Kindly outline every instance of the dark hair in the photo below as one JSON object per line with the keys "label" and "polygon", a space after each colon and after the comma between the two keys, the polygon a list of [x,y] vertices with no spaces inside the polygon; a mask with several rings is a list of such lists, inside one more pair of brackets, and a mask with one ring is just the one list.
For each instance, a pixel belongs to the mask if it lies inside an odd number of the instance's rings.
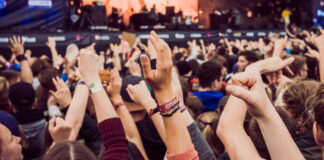
{"label": "dark hair", "polygon": [[255,52],[251,51],[244,51],[239,53],[241,54],[238,56],[244,56],[249,63],[253,63],[259,60],[259,58],[257,54]]}
{"label": "dark hair", "polygon": [[183,56],[183,54],[181,53],[175,53],[174,56],[175,61],[180,61]]}
{"label": "dark hair", "polygon": [[[257,150],[262,158],[269,159],[271,159],[270,156],[269,152],[268,152],[266,144],[262,135],[261,131],[257,122],[253,117],[250,121],[249,126],[249,135]],[[293,138],[294,136],[295,130],[293,121],[283,109],[278,107],[275,107],[275,108],[286,126]]]}
{"label": "dark hair", "polygon": [[199,80],[199,85],[202,87],[211,87],[212,84],[214,80],[220,80],[220,79],[222,75],[222,67],[221,65],[214,62],[210,62],[210,61],[202,64],[199,70],[198,78]]}
{"label": "dark hair", "polygon": [[199,66],[200,66],[198,62],[196,61],[198,60],[193,59],[189,61],[189,63],[191,67],[192,72],[192,76],[197,76],[199,72]]}
{"label": "dark hair", "polygon": [[40,83],[42,87],[48,90],[56,90],[56,89],[52,81],[52,77],[53,78],[57,76],[60,76],[60,72],[57,70],[53,68],[49,68],[47,69],[46,69],[40,72],[38,76]]}
{"label": "dark hair", "polygon": [[51,65],[48,61],[40,59],[38,59],[31,65],[31,69],[34,77],[37,77],[40,72],[51,67]]}
{"label": "dark hair", "polygon": [[87,147],[83,144],[80,143],[76,141],[69,141],[67,142],[63,142],[55,144],[51,149],[49,149],[44,158],[44,160],[76,160],[74,159],[81,160],[95,160],[97,159],[93,152]]}
{"label": "dark hair", "polygon": [[295,76],[299,75],[299,74],[303,67],[306,63],[306,58],[302,56],[294,56],[295,59],[294,62],[289,65],[289,67],[294,74]]}
{"label": "dark hair", "polygon": [[194,115],[193,116],[194,118],[198,116],[200,114],[203,107],[203,104],[199,98],[191,94],[188,94],[188,95],[185,102],[186,106],[192,111]]}

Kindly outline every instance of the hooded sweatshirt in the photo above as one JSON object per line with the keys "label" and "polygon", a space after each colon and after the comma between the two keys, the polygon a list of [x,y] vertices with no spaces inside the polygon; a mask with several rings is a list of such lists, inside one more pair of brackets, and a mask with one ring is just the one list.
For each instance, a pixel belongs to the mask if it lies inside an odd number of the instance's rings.
{"label": "hooded sweatshirt", "polygon": [[197,97],[202,101],[203,105],[203,110],[201,111],[205,112],[208,111],[212,111],[216,109],[217,108],[220,101],[224,96],[225,95],[221,92],[215,91],[196,91],[198,92],[193,92],[193,95]]}

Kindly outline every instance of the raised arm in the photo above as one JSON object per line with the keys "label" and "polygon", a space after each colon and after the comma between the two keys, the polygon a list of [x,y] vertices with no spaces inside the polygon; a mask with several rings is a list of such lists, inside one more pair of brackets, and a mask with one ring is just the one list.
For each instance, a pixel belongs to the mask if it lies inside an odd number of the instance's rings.
{"label": "raised arm", "polygon": [[122,85],[122,81],[117,70],[118,69],[115,69],[111,71],[111,79],[109,86],[107,87],[107,91],[113,104],[114,104],[116,111],[122,122],[124,129],[125,130],[127,139],[131,142],[135,144],[145,159],[148,159],[147,155],[144,148],[140,135],[134,120],[130,114],[120,94],[121,87]]}
{"label": "raised arm", "polygon": [[[232,80],[236,82],[236,86],[231,86],[226,90],[233,95],[240,98],[245,101],[248,105],[248,111],[257,121],[265,141],[271,157],[271,159],[304,159],[304,158],[296,145],[293,140],[288,130],[277,112],[271,103],[266,94],[263,82],[260,73],[259,69],[252,70],[232,76]],[[263,68],[266,66],[269,71],[273,72],[279,69],[275,69],[279,64],[273,64],[269,66],[260,64],[261,68]],[[264,64],[267,64],[265,59]],[[289,66],[289,63],[285,64]]]}
{"label": "raised arm", "polygon": [[51,53],[51,57],[54,63],[56,61],[58,57],[58,53],[56,49],[56,42],[52,37],[48,37],[48,42],[46,42],[46,44],[49,48]]}
{"label": "raised arm", "polygon": [[95,108],[97,120],[98,120],[99,124],[98,124],[101,135],[104,141],[105,151],[105,155],[104,159],[127,159],[127,142],[124,129],[123,129],[121,121],[117,116],[117,114],[114,109],[112,104],[107,95],[101,83],[99,76],[99,66],[100,64],[98,55],[97,55],[91,50],[86,49],[82,49],[80,52],[79,68],[81,76],[90,89],[91,95],[92,100]]}
{"label": "raised arm", "polygon": [[142,105],[150,116],[161,138],[164,143],[166,143],[166,139],[165,130],[163,122],[162,116],[157,113],[150,115],[151,110],[153,110],[157,107],[157,103],[155,101],[152,97],[144,81],[143,81],[136,85],[128,85],[127,90],[128,93],[131,98],[134,102]]}
{"label": "raised arm", "polygon": [[324,82],[324,33],[322,30],[322,34],[318,37],[315,39],[315,43],[319,51],[319,65],[320,81],[323,82]]}
{"label": "raised arm", "polygon": [[13,36],[15,37],[13,37],[9,39],[11,44],[10,48],[12,52],[15,56],[17,60],[18,60],[20,64],[21,70],[20,74],[22,81],[32,84],[33,84],[33,75],[30,67],[26,57],[25,58],[24,51],[24,41],[19,37]]}
{"label": "raised arm", "polygon": [[243,125],[247,109],[247,104],[240,99],[234,96],[230,96],[230,97],[224,109],[220,118],[218,126],[216,131],[218,136],[224,144],[225,148],[231,159],[261,159],[253,143],[245,131]]}
{"label": "raised arm", "polygon": [[149,58],[145,55],[141,55],[141,64],[142,62],[144,76],[146,80],[155,93],[159,105],[159,109],[163,116],[163,120],[166,132],[166,144],[168,152],[168,158],[173,159],[172,155],[179,156],[184,156],[181,154],[189,154],[191,159],[198,159],[197,152],[194,151],[193,145],[191,141],[189,133],[182,118],[180,114],[179,107],[178,103],[174,100],[175,96],[172,90],[171,82],[172,78],[172,66],[173,68],[172,60],[171,51],[169,47],[166,42],[159,38],[155,32],[151,32],[150,39],[154,47],[157,52],[157,69],[152,71],[150,64]]}

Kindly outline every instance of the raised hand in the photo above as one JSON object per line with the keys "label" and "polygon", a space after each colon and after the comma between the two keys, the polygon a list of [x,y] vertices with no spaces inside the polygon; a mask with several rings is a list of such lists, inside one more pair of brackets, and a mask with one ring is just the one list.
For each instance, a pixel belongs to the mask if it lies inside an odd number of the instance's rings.
{"label": "raised hand", "polygon": [[277,84],[280,82],[282,75],[282,71],[280,70],[284,68],[289,74],[293,75],[293,72],[289,69],[288,65],[290,65],[294,60],[294,58],[292,57],[285,60],[282,60],[279,56],[276,56],[262,60],[259,61],[248,66],[246,70],[247,71],[255,71],[261,73],[261,74],[266,73],[266,76],[270,84]]}
{"label": "raised hand", "polygon": [[158,94],[163,91],[165,91],[169,93],[172,92],[171,84],[172,76],[172,67],[173,67],[171,51],[167,43],[163,40],[159,38],[157,34],[153,31],[152,31],[149,39],[152,43],[157,53],[157,59],[156,70],[152,70],[149,58],[145,55],[141,55],[141,64],[142,62],[144,76],[147,82],[152,89]]}
{"label": "raised hand", "polygon": [[59,117],[53,117],[49,122],[49,131],[52,138],[55,143],[59,142],[68,141],[72,128],[70,124],[63,119]]}
{"label": "raised hand", "polygon": [[323,32],[322,34],[323,31],[320,32],[322,33],[321,35],[315,38],[315,45],[316,45],[318,49],[320,49],[324,48],[324,34]]}
{"label": "raised hand", "polygon": [[311,48],[307,46],[308,52],[304,55],[311,58],[315,58],[315,59],[319,60],[320,55],[319,52],[316,51],[311,49]]}
{"label": "raised hand", "polygon": [[56,46],[56,42],[52,37],[48,37],[48,42],[46,42],[46,45],[50,48],[55,48]]}
{"label": "raised hand", "polygon": [[99,75],[99,71],[100,65],[99,56],[94,53],[93,50],[83,49],[81,49],[80,52],[80,58],[78,64],[80,73],[82,77],[87,84],[93,83],[95,81],[100,81]]}
{"label": "raised hand", "polygon": [[9,40],[11,44],[12,45],[8,47],[11,49],[12,53],[16,55],[16,56],[23,55],[24,53],[24,41],[20,38],[22,37],[17,36],[19,37],[14,36],[13,37],[9,39]]}
{"label": "raised hand", "polygon": [[280,56],[285,48],[286,46],[287,40],[288,42],[288,38],[286,35],[285,37],[280,39],[276,40],[274,47],[274,51],[273,56]]}
{"label": "raised hand", "polygon": [[232,77],[232,81],[233,85],[228,86],[226,89],[229,93],[243,100],[247,103],[249,104],[248,110],[251,115],[255,117],[262,117],[266,115],[266,107],[264,106],[268,106],[272,105],[266,94],[263,82],[260,73],[256,71],[246,71],[248,72],[239,73],[235,75]]}
{"label": "raised hand", "polygon": [[68,87],[61,78],[55,77],[57,78],[53,78],[52,80],[56,88],[56,92],[52,91],[50,91],[51,94],[60,105],[65,107],[69,105],[71,103],[72,99],[70,91]]}
{"label": "raised hand", "polygon": [[116,98],[120,98],[120,93],[122,84],[122,80],[117,69],[114,69],[111,71],[110,82],[108,87],[106,87],[106,90],[109,96],[114,103],[114,101]]}
{"label": "raised hand", "polygon": [[[142,106],[147,107],[147,105],[145,105],[147,101],[153,100],[149,91],[147,87],[147,86],[144,81],[141,81],[139,84],[135,85],[128,85],[127,87],[127,91],[130,97],[135,103],[142,104]],[[154,107],[153,105],[152,107]]]}

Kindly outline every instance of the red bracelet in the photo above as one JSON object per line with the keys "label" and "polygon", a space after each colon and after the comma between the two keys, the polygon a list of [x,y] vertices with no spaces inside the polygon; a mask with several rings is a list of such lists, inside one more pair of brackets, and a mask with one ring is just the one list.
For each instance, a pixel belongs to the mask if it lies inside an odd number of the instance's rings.
{"label": "red bracelet", "polygon": [[153,109],[150,109],[149,116],[151,119],[152,117],[155,113],[159,112],[159,109],[157,107]]}
{"label": "red bracelet", "polygon": [[126,104],[123,102],[121,102],[115,105],[114,106],[115,110],[116,110],[120,107]]}
{"label": "red bracelet", "polygon": [[177,98],[172,99],[170,102],[169,102],[165,104],[161,105],[158,105],[157,107],[161,113],[165,113],[170,111],[171,108],[175,106],[175,105],[179,103],[179,99],[178,101]]}

